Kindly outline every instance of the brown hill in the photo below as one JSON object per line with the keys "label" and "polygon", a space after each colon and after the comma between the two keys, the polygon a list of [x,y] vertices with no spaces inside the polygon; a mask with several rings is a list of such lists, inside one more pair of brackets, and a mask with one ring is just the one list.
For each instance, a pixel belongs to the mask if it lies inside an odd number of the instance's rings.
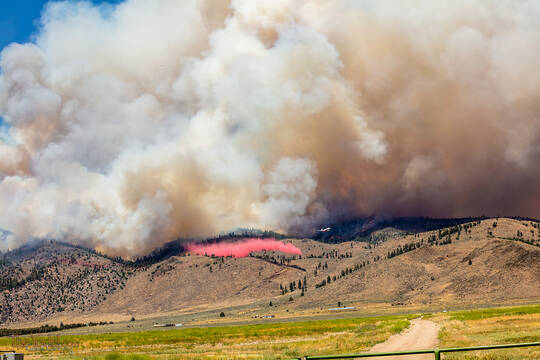
{"label": "brown hill", "polygon": [[90,311],[115,291],[123,288],[127,279],[132,274],[132,269],[85,249],[75,247],[52,241],[46,241],[31,246],[27,246],[5,255],[0,263],[0,277],[2,281],[0,285],[0,322],[38,321],[46,319],[56,313],[69,312],[83,312]]}
{"label": "brown hill", "polygon": [[[372,235],[370,243],[356,242],[329,244],[307,239],[289,239],[303,251],[302,257],[274,252],[260,252],[246,258],[217,258],[185,254],[171,257],[153,265],[137,269],[127,264],[103,257],[90,251],[53,242],[7,254],[0,268],[3,276],[11,276],[11,288],[5,289],[0,300],[2,307],[1,319],[3,323],[55,321],[73,322],[88,319],[114,320],[198,312],[237,307],[257,309],[271,301],[283,311],[298,311],[334,305],[338,302],[391,305],[414,304],[421,306],[436,304],[494,303],[538,300],[540,296],[540,242],[539,223],[500,218],[473,222],[430,232],[411,234],[386,229]],[[41,275],[32,277],[37,270]]]}

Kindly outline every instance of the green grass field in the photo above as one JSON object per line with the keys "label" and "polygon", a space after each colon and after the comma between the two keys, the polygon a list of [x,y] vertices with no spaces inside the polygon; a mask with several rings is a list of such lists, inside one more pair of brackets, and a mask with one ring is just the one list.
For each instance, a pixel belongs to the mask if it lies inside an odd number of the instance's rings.
{"label": "green grass field", "polygon": [[[0,348],[14,348],[25,353],[27,359],[288,359],[305,355],[338,354],[364,351],[370,347],[405,329],[411,319],[420,315],[398,315],[364,318],[309,321],[252,325],[212,327],[81,335],[64,335],[4,338],[0,338]],[[425,317],[441,324],[442,328],[439,334],[441,347],[469,346],[540,341],[540,305],[494,308],[443,313],[424,314]],[[445,355],[444,359],[515,360],[520,359],[540,359],[540,347],[530,348],[450,354]]]}
{"label": "green grass field", "polygon": [[7,338],[0,339],[0,348],[14,347],[26,353],[29,359],[188,359],[287,359],[307,354],[316,354],[339,353],[363,350],[386,339],[393,334],[398,333],[407,327],[410,316],[388,316],[372,318],[348,319],[253,325],[136,332],[87,335],[20,337],[15,340]]}

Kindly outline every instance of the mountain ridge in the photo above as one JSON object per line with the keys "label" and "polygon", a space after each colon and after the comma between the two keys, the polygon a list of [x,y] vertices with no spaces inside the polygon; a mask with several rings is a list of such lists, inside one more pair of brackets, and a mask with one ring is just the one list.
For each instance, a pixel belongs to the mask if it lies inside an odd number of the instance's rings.
{"label": "mountain ridge", "polygon": [[179,248],[156,261],[140,262],[108,257],[90,249],[54,241],[46,241],[4,254],[0,257],[0,274],[2,278],[0,297],[0,323],[7,327],[22,324],[36,324],[53,321],[66,323],[105,320],[127,320],[133,316],[148,317],[179,313],[193,313],[241,306],[255,311],[264,303],[272,302],[281,310],[313,309],[340,301],[376,303],[391,305],[409,304],[458,303],[488,298],[498,301],[514,301],[540,297],[540,226],[538,222],[499,218],[464,223],[447,228],[418,233],[409,233],[387,228],[371,232],[372,241],[323,242],[311,239],[285,238],[303,251],[300,256],[271,251],[257,252],[246,258],[236,258],[192,255]]}

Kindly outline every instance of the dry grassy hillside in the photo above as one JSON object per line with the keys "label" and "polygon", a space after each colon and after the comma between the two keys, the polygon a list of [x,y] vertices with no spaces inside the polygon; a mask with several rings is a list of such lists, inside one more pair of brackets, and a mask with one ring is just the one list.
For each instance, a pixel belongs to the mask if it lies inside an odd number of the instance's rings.
{"label": "dry grassy hillside", "polygon": [[324,304],[335,304],[336,300],[347,301],[361,301],[390,303],[391,305],[440,303],[453,304],[461,302],[482,302],[486,303],[518,299],[526,300],[540,297],[540,250],[527,245],[506,240],[491,239],[474,241],[467,240],[443,246],[425,246],[387,260],[379,261],[359,271],[346,276],[323,287],[310,291],[309,297],[298,298],[298,302],[306,307]]}
{"label": "dry grassy hillside", "polygon": [[120,264],[85,249],[78,248],[55,242],[47,241],[34,246],[21,248],[5,256],[0,263],[0,271],[2,291],[0,295],[0,323],[27,321],[38,321],[46,319],[54,314],[64,312],[79,313],[88,312],[114,292],[123,288],[127,279],[131,275],[132,270]]}
{"label": "dry grassy hillside", "polygon": [[[513,300],[528,300],[540,297],[540,248],[522,241],[539,244],[537,224],[507,219],[491,220],[468,224],[454,229],[455,233],[445,234],[453,228],[412,235],[387,230],[373,234],[374,243],[352,242],[328,244],[306,239],[289,239],[303,251],[303,257],[270,251],[254,253],[252,257],[240,259],[197,256],[184,256],[174,257],[155,265],[129,280],[125,287],[96,308],[96,312],[116,314],[153,315],[215,309],[266,301],[272,301],[289,309],[309,309],[348,301],[377,302],[391,305],[414,304],[427,305],[435,303],[458,304],[468,302],[501,302]],[[524,241],[507,239],[518,236],[518,230]],[[293,291],[289,290],[292,281],[295,285]],[[394,236],[378,236],[382,233]]]}
{"label": "dry grassy hillside", "polygon": [[[8,270],[17,279],[28,279],[33,268],[45,269],[39,280],[29,281],[2,294],[2,321],[35,321],[47,318],[68,321],[83,317],[95,319],[124,319],[216,310],[240,306],[258,308],[272,301],[283,312],[334,306],[340,301],[344,303],[372,303],[394,306],[413,304],[424,306],[435,304],[494,303],[540,299],[540,240],[538,223],[501,218],[478,221],[436,231],[414,234],[388,229],[372,233],[370,242],[349,242],[329,244],[307,239],[290,239],[303,252],[302,256],[271,252],[260,252],[246,258],[218,258],[185,254],[171,257],[153,265],[137,269],[80,249],[52,243],[34,250],[35,256],[22,254],[3,264],[4,275]],[[47,299],[43,304],[37,299]],[[38,267],[30,262],[37,261]]]}
{"label": "dry grassy hillside", "polygon": [[[402,236],[386,241],[368,250],[356,244],[344,243],[337,246],[342,251],[352,251],[353,257],[340,260],[324,259],[329,269],[319,273],[314,279],[317,283],[329,275],[333,282],[309,292],[309,296],[297,298],[297,306],[309,307],[324,304],[335,304],[336,300],[382,302],[396,305],[413,304],[480,302],[484,303],[522,299],[534,299],[540,297],[540,253],[538,227],[536,223],[504,219],[495,220],[491,219],[459,228],[453,233],[446,235],[444,228],[439,237],[439,231]],[[355,271],[353,265],[370,261],[368,265]],[[311,270],[314,266],[306,264],[311,259],[296,261]],[[354,270],[343,277],[342,269],[347,267]]]}
{"label": "dry grassy hillside", "polygon": [[269,263],[252,257],[240,258],[215,258],[191,255],[187,256],[173,257],[152,266],[128,280],[125,289],[119,291],[101,304],[95,311],[107,313],[158,314],[174,311],[203,310],[211,308],[226,307],[244,304],[278,295],[280,281],[290,281],[304,275],[301,270]]}

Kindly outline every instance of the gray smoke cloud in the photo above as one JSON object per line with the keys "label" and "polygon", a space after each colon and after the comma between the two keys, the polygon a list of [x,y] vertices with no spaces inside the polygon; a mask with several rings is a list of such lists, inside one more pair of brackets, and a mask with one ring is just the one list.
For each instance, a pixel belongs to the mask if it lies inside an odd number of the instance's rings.
{"label": "gray smoke cloud", "polygon": [[87,2],[56,2],[46,5],[33,43],[8,45],[0,55],[0,114],[9,126],[0,129],[0,227],[13,232],[1,239],[0,248],[13,248],[32,238],[54,238],[91,246],[108,253],[137,256],[176,237],[202,237],[239,227],[269,228],[286,231],[304,231],[324,222],[379,213],[400,215],[461,216],[501,213],[540,217],[540,21],[540,3],[533,1],[352,1],[240,0],[224,1],[128,0],[116,6],[95,6]]}

